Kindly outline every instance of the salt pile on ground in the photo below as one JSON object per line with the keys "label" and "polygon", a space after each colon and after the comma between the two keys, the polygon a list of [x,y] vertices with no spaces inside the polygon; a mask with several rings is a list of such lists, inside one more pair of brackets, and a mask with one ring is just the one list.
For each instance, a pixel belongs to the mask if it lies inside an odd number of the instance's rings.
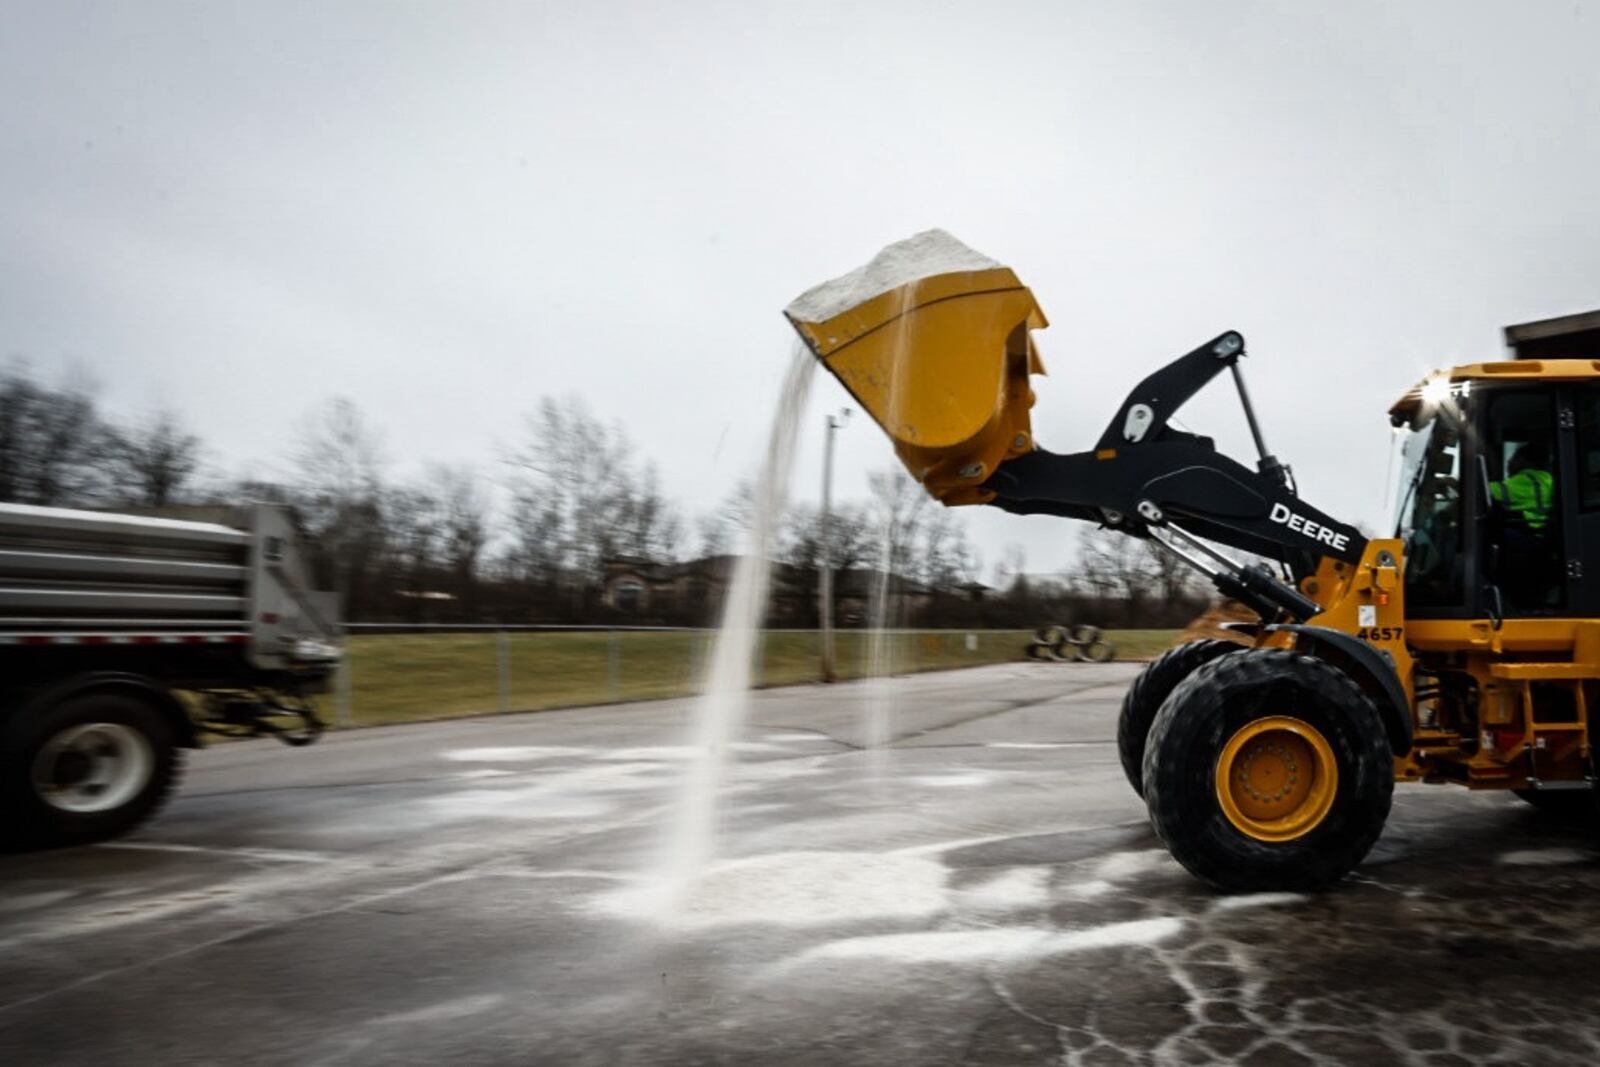
{"label": "salt pile on ground", "polygon": [[1309,899],[1308,895],[1292,892],[1261,892],[1221,897],[1213,902],[1210,911],[1220,913],[1229,912],[1259,907],[1275,906],[1298,903]]}
{"label": "salt pile on ground", "polygon": [[906,784],[936,788],[970,787],[987,784],[992,780],[992,776],[976,772],[947,772],[943,773],[915,776],[911,776],[905,779]]}
{"label": "salt pile on ground", "polygon": [[995,961],[1023,959],[1127,945],[1152,945],[1171,938],[1183,930],[1183,919],[1164,917],[1115,923],[1066,932],[1042,928],[1024,928],[939,931],[850,938],[822,944],[800,954],[793,962],[801,963],[816,959],[880,959],[900,963]]}
{"label": "salt pile on ground", "polygon": [[1009,870],[995,877],[972,886],[964,887],[961,893],[963,904],[987,911],[1006,912],[1046,906],[1050,903],[1049,883],[1051,872],[1048,868],[1033,867]]}
{"label": "salt pile on ground", "polygon": [[686,883],[669,886],[653,882],[601,895],[594,901],[595,910],[617,917],[653,920],[682,928],[751,924],[813,927],[866,920],[924,918],[946,909],[945,868],[936,861],[905,855],[846,852],[803,851],[771,854],[714,864]]}
{"label": "salt pile on ground", "polygon": [[500,746],[447,750],[440,754],[447,760],[465,762],[504,762],[531,761],[589,754],[589,749],[563,746]]}
{"label": "salt pile on ground", "polygon": [[1100,880],[1119,881],[1150,872],[1165,869],[1175,869],[1177,865],[1168,852],[1162,849],[1145,850],[1113,853],[1105,858],[1098,866],[1095,876]]}
{"label": "salt pile on ground", "polygon": [[1595,858],[1595,853],[1568,847],[1554,847],[1550,848],[1510,851],[1498,857],[1500,864],[1514,866],[1540,866],[1563,865],[1587,862]]}

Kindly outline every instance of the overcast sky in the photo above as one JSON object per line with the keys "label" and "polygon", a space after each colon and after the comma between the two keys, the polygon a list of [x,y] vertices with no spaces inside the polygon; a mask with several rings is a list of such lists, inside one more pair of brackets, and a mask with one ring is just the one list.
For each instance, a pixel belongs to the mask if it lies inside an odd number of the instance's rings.
{"label": "overcast sky", "polygon": [[[1384,525],[1389,403],[1433,366],[1498,357],[1503,324],[1600,307],[1600,4],[1576,3],[702,3],[288,3],[7,3],[0,10],[0,345],[47,374],[87,370],[111,412],[176,408],[230,471],[283,456],[294,419],[323,396],[348,394],[384,427],[397,475],[432,459],[490,462],[540,395],[575,393],[626,428],[678,500],[707,509],[755,465],[793,338],[779,310],[808,286],[861,264],[885,243],[936,225],[1017,270],[1053,322],[1036,336],[1051,374],[1036,383],[1035,436],[1057,452],[1090,447],[1130,386],[1155,366],[1230,327],[1249,339],[1247,371],[1270,445],[1295,467],[1305,497],[1343,519]],[[1024,543],[1032,572],[1063,565],[1074,530],[1065,521],[970,509],[973,534],[991,566],[1008,542]],[[1179,418],[1248,463],[1249,442],[1224,378]],[[864,494],[864,471],[893,461],[877,428],[858,418],[839,437],[839,492]],[[823,412],[849,400],[825,375],[814,390],[796,482],[800,496],[817,496]]]}

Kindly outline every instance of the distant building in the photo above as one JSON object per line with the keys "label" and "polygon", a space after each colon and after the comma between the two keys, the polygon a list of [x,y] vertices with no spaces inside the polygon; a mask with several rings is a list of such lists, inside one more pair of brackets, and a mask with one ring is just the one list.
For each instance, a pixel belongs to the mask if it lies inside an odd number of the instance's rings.
{"label": "distant building", "polygon": [[720,555],[682,563],[661,563],[638,557],[616,557],[605,562],[602,586],[602,601],[607,607],[624,614],[643,617],[663,617],[702,612],[715,603],[719,603],[737,557]]}
{"label": "distant building", "polygon": [[854,568],[835,574],[836,611],[838,620],[842,625],[870,625],[873,621],[871,615],[876,598],[881,594],[887,598],[886,618],[891,622],[907,619],[911,614],[925,608],[933,599],[935,591],[930,587],[892,573],[888,574],[876,569]]}

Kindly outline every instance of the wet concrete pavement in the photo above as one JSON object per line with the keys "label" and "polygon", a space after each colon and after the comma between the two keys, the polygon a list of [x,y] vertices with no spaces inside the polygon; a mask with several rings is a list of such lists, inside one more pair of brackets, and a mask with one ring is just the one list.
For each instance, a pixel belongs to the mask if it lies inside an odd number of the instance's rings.
{"label": "wet concrete pavement", "polygon": [[1138,665],[1016,664],[893,681],[893,747],[878,765],[862,745],[865,686],[807,687],[757,693],[727,800],[719,859],[668,913],[660,910],[650,877],[686,761],[688,702],[674,701],[349,732],[299,752],[256,741],[200,752],[179,798],[159,820],[124,842],[0,860],[0,1062],[22,1064],[1119,1064],[1123,1063],[1558,1064],[1600,1060],[1600,865],[1587,830],[1554,824],[1512,798],[1430,787],[1400,787],[1387,835],[1352,881],[1326,894],[1216,897],[1162,852],[1121,774],[1112,741],[1117,703]]}

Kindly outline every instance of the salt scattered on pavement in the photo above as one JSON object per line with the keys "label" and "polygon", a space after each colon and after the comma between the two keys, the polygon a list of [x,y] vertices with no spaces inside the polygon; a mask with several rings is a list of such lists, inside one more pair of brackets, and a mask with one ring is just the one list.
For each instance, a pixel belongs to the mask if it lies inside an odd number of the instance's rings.
{"label": "salt scattered on pavement", "polygon": [[1512,866],[1541,866],[1562,865],[1586,862],[1596,858],[1594,853],[1574,848],[1556,847],[1542,849],[1520,850],[1503,853],[1498,857],[1500,864]]}
{"label": "salt scattered on pavement", "polygon": [[588,754],[589,749],[564,746],[500,746],[447,750],[441,753],[442,757],[448,760],[463,762],[510,762],[533,761]]}
{"label": "salt scattered on pavement", "polygon": [[594,910],[614,917],[655,921],[666,927],[689,928],[745,924],[816,926],[875,919],[924,918],[947,909],[946,869],[935,861],[906,855],[847,852],[799,851],[763,855],[717,863],[685,884],[673,884],[664,877],[600,895],[592,901]]}
{"label": "salt scattered on pavement", "polygon": [[1215,913],[1243,910],[1252,908],[1299,903],[1309,899],[1306,894],[1291,892],[1261,892],[1257,893],[1218,897],[1211,905],[1210,910]]}
{"label": "salt scattered on pavement", "polygon": [[1062,931],[1032,927],[905,933],[842,939],[808,949],[789,962],[800,963],[818,959],[879,959],[902,963],[1007,961],[1126,945],[1152,945],[1168,939],[1181,931],[1185,922],[1174,916],[1115,923],[1073,931]]}

